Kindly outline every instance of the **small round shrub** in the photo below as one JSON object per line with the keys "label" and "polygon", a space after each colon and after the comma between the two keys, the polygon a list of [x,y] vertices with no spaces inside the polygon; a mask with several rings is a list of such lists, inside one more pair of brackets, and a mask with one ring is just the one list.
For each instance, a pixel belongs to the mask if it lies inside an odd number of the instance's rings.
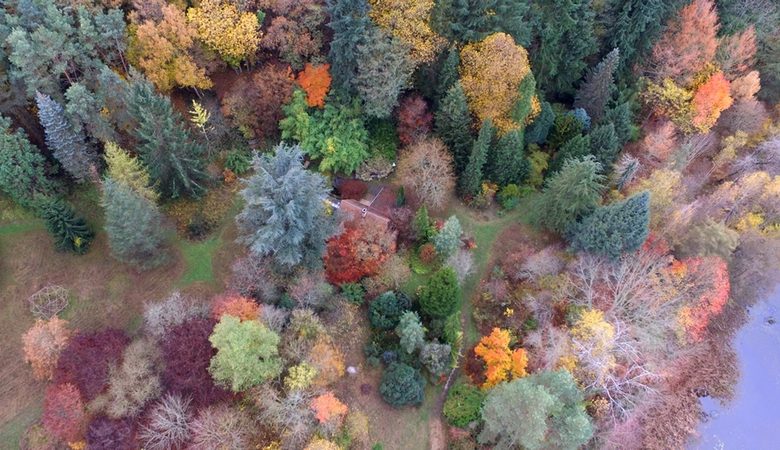
{"label": "small round shrub", "polygon": [[362,305],[365,299],[366,292],[362,285],[358,283],[347,283],[340,285],[341,293],[347,301],[358,305]]}
{"label": "small round shrub", "polygon": [[501,206],[506,210],[510,210],[516,207],[519,202],[520,197],[521,193],[520,188],[515,184],[508,184],[502,188],[498,194],[498,200]]}
{"label": "small round shrub", "polygon": [[383,374],[379,389],[381,395],[386,402],[396,407],[411,405],[418,405],[422,403],[424,396],[424,389],[425,381],[419,371],[403,363],[397,363],[390,366]]}
{"label": "small round shrub", "polygon": [[397,294],[392,291],[388,291],[376,298],[369,306],[369,319],[372,327],[387,330],[395,328],[399,321],[401,314],[411,306],[410,300],[403,294]]}
{"label": "small round shrub", "polygon": [[421,246],[418,253],[421,261],[425,264],[430,264],[434,262],[437,255],[435,247],[432,243],[426,243]]}
{"label": "small round shrub", "polygon": [[225,164],[224,162],[225,167],[237,175],[241,175],[247,172],[251,167],[251,158],[246,152],[239,150],[232,150],[226,155]]}
{"label": "small round shrub", "polygon": [[481,415],[481,408],[485,395],[478,387],[464,383],[459,383],[449,390],[443,409],[443,413],[449,423],[454,426],[461,428],[465,428],[471,423],[480,419]]}

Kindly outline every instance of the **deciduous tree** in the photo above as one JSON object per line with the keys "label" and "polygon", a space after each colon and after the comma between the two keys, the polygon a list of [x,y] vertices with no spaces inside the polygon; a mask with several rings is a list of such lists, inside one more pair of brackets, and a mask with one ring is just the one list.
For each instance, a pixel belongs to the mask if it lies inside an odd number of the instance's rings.
{"label": "deciduous tree", "polygon": [[453,174],[452,159],[444,144],[439,139],[427,139],[410,146],[403,154],[399,162],[397,174],[399,180],[406,189],[406,193],[415,195],[421,203],[435,209],[442,208],[452,193],[455,183]]}
{"label": "deciduous tree", "polygon": [[311,407],[313,410],[318,421],[322,424],[334,424],[337,428],[342,423],[348,411],[348,407],[337,398],[331,391],[327,391],[327,392],[316,397],[311,402]]}
{"label": "deciduous tree", "polygon": [[329,241],[324,259],[327,280],[335,284],[351,283],[359,281],[362,277],[376,275],[383,264],[391,254],[395,253],[396,243],[395,234],[386,229],[384,225],[355,218],[352,223],[348,223],[343,233]]}
{"label": "deciduous tree", "polygon": [[233,316],[243,321],[250,320],[258,320],[260,315],[260,306],[254,301],[242,296],[229,293],[219,295],[213,300],[212,311],[212,317],[218,322],[222,316],[227,315]]}
{"label": "deciduous tree", "polygon": [[109,367],[120,360],[121,355],[129,340],[123,332],[118,330],[109,328],[102,331],[91,333],[81,333],[72,337],[60,354],[54,376],[56,384],[71,383],[78,388],[82,398],[86,401],[90,401],[103,391],[107,385],[109,378]]}
{"label": "deciduous tree", "polygon": [[227,63],[234,67],[239,66],[242,61],[252,58],[257,49],[261,35],[257,16],[250,12],[240,12],[234,4],[220,0],[201,0],[196,7],[187,10],[187,18],[194,26],[200,39],[210,48],[217,52]]}
{"label": "deciduous tree", "polygon": [[708,131],[717,121],[723,111],[727,109],[732,105],[733,101],[730,95],[730,83],[725,77],[722,72],[716,72],[696,90],[692,100],[692,105],[694,112],[692,123],[699,131],[704,132]]}
{"label": "deciduous tree", "polygon": [[433,116],[429,111],[427,102],[418,94],[413,94],[403,99],[400,104],[398,111],[398,127],[397,125],[398,138],[403,145],[410,145],[426,137],[431,132]]}
{"label": "deciduous tree", "polygon": [[325,98],[330,89],[331,79],[329,72],[330,64],[322,64],[314,65],[307,63],[302,71],[297,75],[297,82],[306,93],[306,98],[308,106],[313,107],[323,107],[325,103]]}
{"label": "deciduous tree", "polygon": [[443,38],[434,32],[430,25],[431,13],[434,6],[434,0],[393,0],[387,1],[369,0],[370,7],[369,16],[379,26],[411,48],[411,57],[417,64],[431,62],[444,44]]}
{"label": "deciduous tree", "polygon": [[46,390],[41,421],[45,429],[55,437],[62,440],[72,442],[78,441],[83,435],[87,419],[83,404],[78,390],[72,383],[50,385]]}
{"label": "deciduous tree", "polygon": [[323,35],[321,27],[326,17],[325,3],[317,0],[301,0],[299,1],[279,1],[271,2],[270,10],[275,16],[271,21],[260,44],[264,48],[274,50],[278,52],[283,60],[297,70],[301,68],[304,62],[318,59],[321,51]]}
{"label": "deciduous tree", "polygon": [[72,332],[67,329],[68,322],[55,316],[46,321],[36,320],[35,324],[22,336],[24,359],[32,368],[34,378],[41,380],[51,380],[60,354],[66,346]]}
{"label": "deciduous tree", "polygon": [[518,348],[513,350],[509,349],[510,339],[510,335],[509,330],[497,328],[493,328],[491,334],[482,338],[474,349],[475,354],[484,360],[486,368],[484,388],[490,388],[502,382],[510,379],[521,378],[527,375],[526,368],[528,359],[526,350],[522,348]]}

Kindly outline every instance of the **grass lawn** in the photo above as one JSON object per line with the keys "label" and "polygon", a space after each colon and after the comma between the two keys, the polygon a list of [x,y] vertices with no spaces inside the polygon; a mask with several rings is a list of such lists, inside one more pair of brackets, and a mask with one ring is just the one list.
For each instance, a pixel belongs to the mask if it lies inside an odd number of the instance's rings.
{"label": "grass lawn", "polygon": [[184,288],[196,282],[202,282],[208,284],[215,284],[216,282],[213,266],[213,257],[216,251],[222,244],[222,237],[218,235],[209,238],[203,241],[196,242],[192,242],[184,240],[178,240],[176,245],[181,253],[185,268],[184,272],[179,280],[176,284],[178,288]]}

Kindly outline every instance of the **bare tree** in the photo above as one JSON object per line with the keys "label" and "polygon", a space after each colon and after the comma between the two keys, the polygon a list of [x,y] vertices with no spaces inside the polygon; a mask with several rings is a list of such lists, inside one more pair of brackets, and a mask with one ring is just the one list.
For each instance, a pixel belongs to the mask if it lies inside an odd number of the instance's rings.
{"label": "bare tree", "polygon": [[139,437],[146,450],[158,450],[181,449],[190,437],[190,424],[192,417],[189,400],[174,394],[168,394],[151,408],[148,417],[148,424],[142,427]]}
{"label": "bare tree", "polygon": [[441,209],[451,196],[455,185],[452,157],[443,143],[437,139],[426,139],[417,142],[409,147],[401,156],[398,169],[398,178],[409,194],[414,194],[423,203],[432,209]]}

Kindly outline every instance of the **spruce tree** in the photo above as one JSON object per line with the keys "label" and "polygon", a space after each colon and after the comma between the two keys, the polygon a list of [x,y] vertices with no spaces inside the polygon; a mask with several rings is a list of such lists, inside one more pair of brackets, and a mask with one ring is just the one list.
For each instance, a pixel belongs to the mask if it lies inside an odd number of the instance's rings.
{"label": "spruce tree", "polygon": [[615,128],[612,123],[606,123],[593,128],[589,134],[590,142],[591,152],[602,166],[604,173],[609,172],[617,157],[620,150],[620,146]]}
{"label": "spruce tree", "polygon": [[204,183],[207,178],[202,159],[203,148],[192,139],[181,116],[174,111],[169,98],[156,93],[151,83],[138,76],[131,85],[128,101],[128,110],[137,123],[137,128],[133,131],[139,143],[137,149],[148,169],[150,176],[164,197],[175,198],[183,195],[198,196],[205,191]]}
{"label": "spruce tree", "polygon": [[487,178],[501,186],[505,186],[509,184],[522,184],[528,176],[530,165],[524,150],[524,141],[523,132],[519,130],[513,130],[495,140],[491,148],[491,156],[488,162]]}
{"label": "spruce tree", "polygon": [[621,0],[613,6],[618,13],[608,38],[608,42],[611,48],[619,48],[621,55],[618,67],[619,73],[627,73],[633,66],[652,46],[657,39],[669,13],[677,9],[681,2],[677,0],[670,1],[660,0]]}
{"label": "spruce tree", "polygon": [[619,146],[623,146],[630,141],[634,132],[633,117],[630,105],[628,102],[623,102],[607,110],[604,120],[613,124],[616,134],[618,138]]}
{"label": "spruce tree", "polygon": [[162,216],[155,205],[122,183],[106,178],[103,183],[103,193],[101,203],[105,210],[105,227],[113,256],[123,262],[145,269],[159,265],[164,261],[165,255],[163,250],[164,240]]}
{"label": "spruce tree", "polygon": [[516,43],[527,47],[530,38],[530,29],[528,25],[527,14],[529,10],[529,2],[522,0],[444,0],[438,2],[434,14],[435,26],[439,32],[450,40],[462,43],[468,43],[481,41],[490,34],[497,32],[504,32],[512,36]]}
{"label": "spruce tree", "polygon": [[45,197],[39,201],[38,207],[38,211],[44,222],[47,229],[54,239],[56,248],[63,251],[71,251],[78,254],[82,254],[86,253],[94,237],[94,234],[83,218],[79,217],[68,203],[56,197]]}
{"label": "spruce tree", "polygon": [[435,131],[445,143],[452,154],[456,176],[462,174],[468,163],[469,155],[474,142],[471,132],[471,118],[466,97],[461,84],[457,81],[448,91],[435,115]]}
{"label": "spruce tree", "polygon": [[150,177],[146,169],[138,158],[132,157],[115,143],[109,141],[105,146],[105,153],[104,157],[107,165],[107,175],[113,180],[129,187],[143,197],[152,202],[156,202],[159,196],[150,185]]}
{"label": "spruce tree", "polygon": [[524,136],[526,144],[534,144],[541,145],[545,143],[554,123],[556,116],[551,104],[544,100],[541,104],[541,109],[539,113],[533,121],[525,130]]}
{"label": "spruce tree", "polygon": [[410,81],[414,66],[409,56],[409,47],[377,27],[371,27],[366,41],[357,47],[358,55],[358,70],[353,82],[363,101],[363,111],[367,114],[376,118],[388,118],[398,103],[399,95],[410,86]]}
{"label": "spruce tree", "polygon": [[54,156],[68,173],[78,182],[82,182],[90,177],[96,163],[96,153],[86,146],[84,134],[76,133],[66,119],[62,106],[47,95],[36,92],[36,101],[38,108],[38,115],[45,132],[47,146],[51,149]]}
{"label": "spruce tree", "polygon": [[327,7],[330,18],[327,26],[333,31],[333,38],[330,44],[328,59],[331,65],[330,72],[333,79],[333,86],[345,92],[352,92],[353,84],[358,68],[358,46],[365,43],[368,30],[372,25],[368,15],[369,7],[366,0],[328,0]]}
{"label": "spruce tree", "polygon": [[460,191],[462,196],[473,196],[479,193],[481,184],[483,180],[483,171],[492,139],[494,135],[494,129],[491,121],[488,119],[483,122],[477,139],[473,144],[471,153],[466,167],[460,178]]}
{"label": "spruce tree", "polygon": [[56,185],[45,175],[45,159],[38,149],[30,143],[23,130],[11,131],[11,121],[7,118],[0,116],[0,191],[7,195],[16,203],[25,208],[32,207],[34,198],[38,195],[50,195],[55,191]]}
{"label": "spruce tree", "polygon": [[616,259],[625,253],[637,250],[647,240],[650,214],[650,194],[646,191],[633,196],[626,200],[601,207],[578,223],[572,226],[569,232],[572,249],[605,256],[612,259]]}
{"label": "spruce tree", "polygon": [[604,187],[605,177],[599,173],[602,169],[592,156],[587,156],[579,159],[569,159],[564,162],[561,170],[549,179],[539,199],[536,210],[540,224],[548,229],[559,232],[564,232],[578,219],[591,213],[599,204]]}
{"label": "spruce tree", "polygon": [[594,123],[598,123],[603,117],[607,104],[612,97],[615,91],[614,74],[617,69],[620,57],[619,50],[616,48],[609,52],[597,66],[589,71],[579,88],[576,94],[574,105],[575,108],[584,108]]}
{"label": "spruce tree", "polygon": [[437,103],[441,104],[451,89],[459,80],[459,75],[460,55],[459,50],[456,46],[452,46],[448,50],[439,70],[437,74],[436,96]]}
{"label": "spruce tree", "polygon": [[565,161],[585,157],[583,156],[591,155],[591,139],[589,135],[585,135],[577,134],[561,146],[555,154],[549,166],[549,173],[557,172],[562,168]]}

